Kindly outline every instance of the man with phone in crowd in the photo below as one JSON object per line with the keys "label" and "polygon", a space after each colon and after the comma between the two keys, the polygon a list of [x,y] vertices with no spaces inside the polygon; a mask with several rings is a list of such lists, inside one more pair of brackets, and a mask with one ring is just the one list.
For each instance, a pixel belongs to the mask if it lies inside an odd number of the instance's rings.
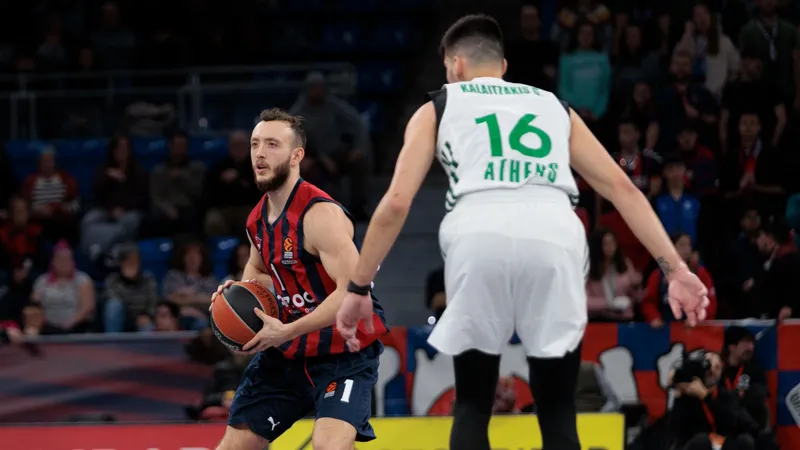
{"label": "man with phone in crowd", "polygon": [[740,405],[738,395],[720,386],[723,370],[723,361],[719,354],[697,350],[679,360],[670,376],[672,386],[675,390],[675,400],[670,415],[670,424],[675,440],[674,450],[756,450],[755,441],[753,435],[757,433],[758,424]]}

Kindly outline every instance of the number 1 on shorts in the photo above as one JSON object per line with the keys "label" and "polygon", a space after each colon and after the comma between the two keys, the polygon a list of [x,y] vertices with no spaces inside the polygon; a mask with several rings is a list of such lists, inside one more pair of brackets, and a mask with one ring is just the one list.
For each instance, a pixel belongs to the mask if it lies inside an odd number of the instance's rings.
{"label": "number 1 on shorts", "polygon": [[349,400],[351,395],[353,384],[353,380],[351,379],[346,379],[344,382],[344,388],[341,399],[341,402],[349,403]]}

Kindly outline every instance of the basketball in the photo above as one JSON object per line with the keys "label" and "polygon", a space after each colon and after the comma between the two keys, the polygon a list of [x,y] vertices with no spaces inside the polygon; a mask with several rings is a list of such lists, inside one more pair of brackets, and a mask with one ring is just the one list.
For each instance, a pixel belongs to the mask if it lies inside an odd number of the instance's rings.
{"label": "basketball", "polygon": [[254,313],[254,308],[259,308],[271,317],[279,318],[279,311],[278,302],[274,295],[265,287],[257,283],[249,282],[237,282],[224,289],[214,302],[211,311],[211,326],[214,333],[221,342],[229,348],[235,351],[241,351],[243,345],[250,341],[263,326],[263,321]]}

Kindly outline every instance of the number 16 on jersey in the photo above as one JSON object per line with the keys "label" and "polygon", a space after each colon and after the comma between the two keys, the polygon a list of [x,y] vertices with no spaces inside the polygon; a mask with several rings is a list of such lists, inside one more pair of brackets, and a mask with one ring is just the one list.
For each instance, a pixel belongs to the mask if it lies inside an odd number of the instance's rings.
{"label": "number 16 on jersey", "polygon": [[[517,183],[524,182],[532,176],[545,179],[551,183],[556,181],[558,168],[558,164],[543,161],[550,153],[552,149],[552,140],[546,132],[532,123],[538,117],[533,114],[525,114],[519,118],[507,136],[503,136],[497,114],[493,113],[474,119],[477,125],[485,124],[488,130],[489,136],[491,158],[487,164],[484,174],[484,180]],[[537,137],[539,141],[538,147],[531,147],[522,141],[526,140],[530,145]],[[503,153],[506,146],[517,153],[508,156]]]}

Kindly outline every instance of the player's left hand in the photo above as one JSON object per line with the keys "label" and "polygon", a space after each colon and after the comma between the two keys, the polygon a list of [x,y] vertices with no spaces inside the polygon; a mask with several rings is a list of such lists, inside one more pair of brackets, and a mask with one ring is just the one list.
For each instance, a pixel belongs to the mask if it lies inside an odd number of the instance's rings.
{"label": "player's left hand", "polygon": [[364,331],[371,334],[374,330],[372,319],[373,310],[371,297],[368,295],[360,295],[347,291],[336,315],[336,325],[339,332],[344,338],[350,351],[353,352],[360,350],[360,342],[357,336],[357,329],[360,321],[364,319]]}
{"label": "player's left hand", "polygon": [[242,347],[242,350],[250,354],[254,354],[265,350],[271,347],[276,347],[289,340],[288,333],[288,327],[279,320],[268,315],[259,308],[254,308],[255,313],[263,321],[263,327],[254,337]]}

